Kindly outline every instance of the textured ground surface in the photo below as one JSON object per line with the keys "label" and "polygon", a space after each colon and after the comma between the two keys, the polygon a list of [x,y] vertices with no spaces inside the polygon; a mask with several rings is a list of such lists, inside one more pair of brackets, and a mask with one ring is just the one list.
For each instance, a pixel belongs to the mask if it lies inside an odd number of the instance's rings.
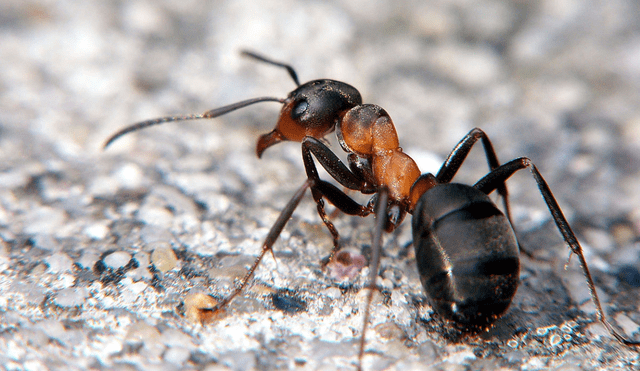
{"label": "textured ground surface", "polygon": [[[267,102],[209,122],[175,123],[130,135],[103,152],[102,142],[120,127],[150,117],[202,111],[247,98],[264,95],[285,96],[294,86],[284,71],[239,57],[240,48],[249,48],[295,65],[302,81],[323,77],[345,81],[359,88],[365,100],[383,106],[395,121],[403,148],[427,171],[434,172],[456,142],[475,125],[485,129],[503,160],[529,155],[545,175],[580,238],[610,318],[626,335],[640,339],[640,242],[640,6],[635,0],[589,1],[363,1],[333,2],[254,1],[1,1],[0,5],[0,364],[7,369],[232,369],[353,369],[361,327],[366,271],[346,282],[337,282],[319,266],[332,244],[307,196],[276,244],[276,261],[267,255],[249,290],[229,306],[226,314],[204,327],[189,320],[186,301],[201,292],[223,298],[259,250],[260,244],[284,204],[305,178],[298,144],[289,143],[270,148],[259,161],[254,152],[257,136],[272,129],[279,105]],[[537,258],[522,258],[521,286],[508,313],[489,333],[455,343],[449,330],[433,317],[417,277],[408,221],[398,232],[385,238],[380,282],[384,296],[373,304],[365,370],[396,369],[470,370],[621,369],[640,364],[638,353],[621,347],[594,319],[594,309],[574,257],[565,270],[568,255],[531,177],[525,171],[510,182],[515,221],[523,245]],[[368,254],[373,220],[339,216],[335,219],[347,249]],[[456,180],[473,183],[486,172],[482,151],[476,150]]]}

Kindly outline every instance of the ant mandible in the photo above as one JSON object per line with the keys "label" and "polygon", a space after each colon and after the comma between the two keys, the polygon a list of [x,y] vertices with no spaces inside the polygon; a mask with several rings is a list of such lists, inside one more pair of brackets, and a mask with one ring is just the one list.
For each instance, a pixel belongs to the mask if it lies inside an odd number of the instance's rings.
{"label": "ant mandible", "polygon": [[[283,141],[301,142],[303,161],[308,178],[286,205],[267,235],[260,253],[234,292],[208,311],[215,314],[244,290],[264,256],[271,248],[309,187],[319,214],[334,239],[329,261],[335,257],[340,248],[339,233],[325,212],[324,198],[345,214],[365,217],[375,212],[376,221],[373,239],[367,300],[358,358],[358,369],[364,356],[365,334],[379,265],[382,231],[391,232],[402,222],[407,213],[412,214],[413,243],[421,281],[435,312],[465,329],[480,329],[488,327],[506,312],[517,290],[519,279],[519,246],[511,224],[506,180],[517,171],[528,168],[564,240],[578,259],[586,280],[598,319],[617,340],[627,346],[639,346],[640,342],[627,339],[617,332],[607,320],[601,305],[581,247],[577,239],[546,182],[530,159],[521,157],[501,165],[487,135],[480,129],[474,128],[454,147],[437,174],[422,174],[413,159],[401,150],[393,122],[385,110],[377,105],[363,103],[358,90],[343,82],[326,79],[314,80],[301,85],[294,69],[290,66],[244,50],[243,55],[271,65],[285,68],[298,87],[285,98],[263,97],[246,100],[199,114],[165,117],[144,121],[127,127],[112,135],[105,144],[105,148],[123,135],[151,126],[174,121],[214,118],[258,102],[274,101],[283,104],[275,129],[259,138],[256,149],[259,158],[268,147]],[[482,143],[490,169],[489,173],[472,186],[450,182],[478,139]],[[366,205],[361,205],[337,187],[319,177],[313,156],[342,187],[373,196]],[[348,167],[322,142],[323,138],[335,130],[341,148],[347,153]],[[503,197],[505,211],[504,215],[487,196],[495,190]]]}

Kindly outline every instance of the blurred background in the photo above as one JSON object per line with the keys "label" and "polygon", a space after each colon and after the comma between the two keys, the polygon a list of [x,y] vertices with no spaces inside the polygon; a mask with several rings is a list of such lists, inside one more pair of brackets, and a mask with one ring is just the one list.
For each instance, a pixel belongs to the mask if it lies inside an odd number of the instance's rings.
{"label": "blurred background", "polygon": [[[273,128],[280,106],[266,102],[213,120],[173,123],[128,135],[103,151],[104,140],[123,126],[148,118],[203,111],[256,96],[284,97],[296,86],[284,70],[241,57],[244,48],[292,65],[303,82],[318,78],[337,79],[359,88],[365,102],[381,105],[394,120],[403,149],[417,161],[423,172],[436,172],[452,148],[471,128],[480,127],[489,135],[501,161],[527,155],[545,176],[581,242],[608,315],[626,336],[639,338],[640,132],[640,6],[636,1],[518,0],[350,1],[23,1],[4,0],[0,5],[0,359],[5,369],[353,369],[360,335],[367,267],[354,279],[337,280],[319,267],[331,248],[331,239],[318,217],[310,197],[305,198],[275,247],[276,260],[267,255],[246,295],[232,302],[223,318],[203,326],[188,319],[189,299],[198,292],[224,298],[252,260],[282,207],[305,179],[298,143],[285,143],[268,149],[260,161],[254,156],[257,137]],[[508,182],[519,241],[534,257],[522,259],[521,286],[508,313],[489,333],[457,342],[429,308],[415,270],[409,218],[398,232],[386,237],[379,285],[383,294],[373,305],[364,369],[625,369],[638,364],[638,354],[621,346],[599,325],[576,258],[571,259],[527,170]],[[338,215],[334,218],[347,250],[368,256],[373,220]],[[488,172],[482,149],[475,149],[455,180],[472,184]],[[332,137],[333,149],[343,155]]]}

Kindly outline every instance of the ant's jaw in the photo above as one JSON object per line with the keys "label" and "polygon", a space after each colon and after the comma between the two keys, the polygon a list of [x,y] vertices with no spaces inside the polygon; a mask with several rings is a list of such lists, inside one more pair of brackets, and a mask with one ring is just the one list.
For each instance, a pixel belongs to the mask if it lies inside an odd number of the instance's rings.
{"label": "ant's jaw", "polygon": [[269,147],[283,141],[287,140],[277,128],[266,134],[261,135],[257,143],[256,151],[258,158],[261,158],[263,152]]}

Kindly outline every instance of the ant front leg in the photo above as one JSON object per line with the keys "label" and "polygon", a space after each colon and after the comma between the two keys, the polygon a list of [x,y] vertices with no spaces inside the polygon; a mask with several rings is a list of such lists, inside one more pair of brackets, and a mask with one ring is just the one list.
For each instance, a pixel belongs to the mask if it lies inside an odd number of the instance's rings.
{"label": "ant front leg", "polygon": [[327,199],[337,208],[346,214],[365,217],[372,212],[372,205],[368,206],[362,206],[332,184],[320,179],[318,172],[313,159],[312,153],[327,172],[342,185],[350,189],[361,191],[366,187],[366,182],[348,169],[336,155],[325,145],[318,140],[312,137],[305,137],[302,142],[302,148],[303,160],[305,168],[310,184],[312,195],[317,206],[318,213],[326,226],[332,235],[334,247],[324,265],[332,260],[333,258],[340,249],[339,238],[339,233],[325,211],[323,198]]}
{"label": "ant front leg", "polygon": [[243,291],[254,274],[261,261],[267,252],[269,251],[273,252],[272,248],[275,242],[280,235],[284,227],[294,212],[310,184],[308,179],[296,192],[282,211],[274,224],[271,228],[263,243],[261,251],[251,267],[250,267],[238,286],[232,293],[213,308],[206,308],[202,310],[211,313],[215,313],[221,310]]}
{"label": "ant front leg", "polygon": [[569,246],[572,252],[577,255],[581,267],[589,289],[592,301],[596,308],[596,314],[598,319],[610,333],[615,338],[624,345],[632,347],[636,347],[640,346],[640,342],[627,339],[615,330],[611,324],[607,321],[598,296],[594,282],[591,275],[581,246],[568,222],[546,182],[539,172],[536,166],[527,157],[522,157],[511,161],[495,169],[475,184],[474,187],[487,194],[504,185],[505,181],[517,171],[528,167],[538,186],[540,192],[564,240]]}

